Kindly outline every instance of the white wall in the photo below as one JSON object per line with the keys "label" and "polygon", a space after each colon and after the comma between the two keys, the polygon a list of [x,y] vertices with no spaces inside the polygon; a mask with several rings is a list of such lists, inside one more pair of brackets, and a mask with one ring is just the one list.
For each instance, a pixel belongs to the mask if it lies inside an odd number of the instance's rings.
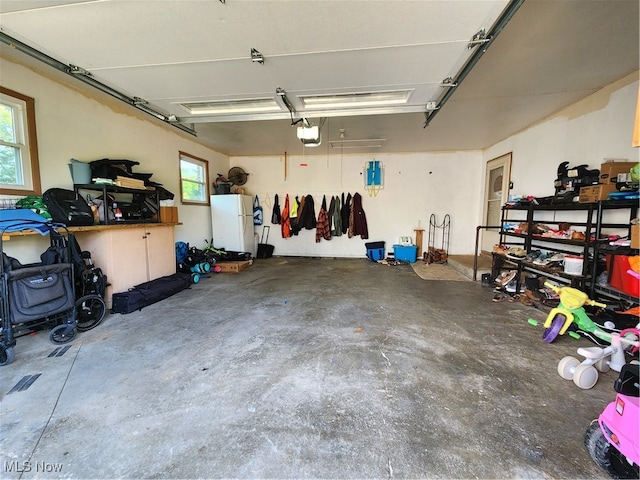
{"label": "white wall", "polygon": [[185,225],[176,227],[176,240],[182,240],[200,246],[211,236],[209,208],[204,206],[185,206],[180,204],[179,167],[178,152],[183,151],[209,161],[209,174],[215,178],[215,172],[228,170],[228,157],[197,143],[195,138],[155,121],[150,117],[114,100],[99,101],[20,65],[1,58],[2,85],[35,99],[38,144],[42,185],[43,191],[52,187],[72,189],[73,183],[67,165],[71,157],[85,162],[104,158],[136,160],[140,163],[132,171],[143,173],[153,173],[151,180],[161,184],[175,195],[175,204],[179,209],[179,219]]}
{"label": "white wall", "polygon": [[635,161],[640,161],[640,150],[632,147],[632,135],[638,91],[638,71],[555,114],[531,127],[485,150],[483,155],[485,162],[508,152],[513,152],[511,176],[514,186],[512,193],[517,196],[529,195],[546,196],[555,194],[553,183],[557,175],[557,168],[560,163],[567,161],[573,166],[585,164],[590,168],[598,168],[605,158],[617,158]]}
{"label": "white wall", "polygon": [[[526,129],[485,150],[483,154],[485,162],[509,152],[513,152],[512,160],[511,177],[514,187],[511,193],[517,197],[530,195],[540,197],[554,195],[554,182],[559,164],[566,161],[573,167],[585,164],[591,169],[598,169],[605,159],[612,158],[640,162],[640,149],[632,147],[632,137],[639,87],[639,73],[635,72]],[[617,218],[609,214],[609,221],[629,222],[624,212],[618,212]]]}
{"label": "white wall", "polygon": [[[449,243],[449,253],[468,253],[473,251],[476,221],[476,206],[479,198],[483,171],[481,152],[466,152],[371,155],[340,155],[340,153],[314,156],[287,156],[287,174],[285,179],[284,155],[275,157],[230,157],[231,166],[242,166],[250,173],[246,188],[248,194],[258,195],[263,208],[266,224],[271,226],[270,244],[275,246],[274,255],[309,256],[364,257],[366,250],[364,243],[384,240],[388,252],[401,236],[410,236],[415,240],[415,227],[424,229],[423,251],[427,249],[430,216],[434,213],[437,224],[442,223],[446,214],[450,214],[451,224]],[[327,207],[331,196],[359,192],[363,198],[363,208],[367,216],[369,239],[336,237],[328,241],[315,242],[315,230],[301,232],[299,236],[283,239],[279,226],[270,224],[274,195],[278,193],[282,209],[287,193],[291,198],[309,194],[314,198],[317,216],[323,195],[327,195]],[[370,196],[364,187],[365,164],[373,159],[381,161],[384,171],[384,187],[376,196]],[[442,230],[434,230],[437,234],[434,245],[437,249],[442,247]],[[255,230],[261,233],[261,226]]]}

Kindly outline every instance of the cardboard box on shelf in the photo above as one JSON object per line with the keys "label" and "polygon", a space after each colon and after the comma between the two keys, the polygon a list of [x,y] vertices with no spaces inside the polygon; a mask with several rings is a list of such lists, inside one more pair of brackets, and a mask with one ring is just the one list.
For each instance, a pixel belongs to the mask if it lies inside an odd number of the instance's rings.
{"label": "cardboard box on shelf", "polygon": [[600,169],[599,184],[611,184],[615,186],[619,174],[624,173],[629,173],[631,169],[637,162],[619,161],[613,161],[611,162],[606,162],[601,164]]}
{"label": "cardboard box on shelf", "polygon": [[178,207],[168,207],[160,206],[160,216],[162,223],[179,223],[178,216]]}
{"label": "cardboard box on shelf", "polygon": [[630,244],[631,248],[633,248],[640,249],[640,224],[632,224],[631,227]]}
{"label": "cardboard box on shelf", "polygon": [[608,185],[593,185],[589,186],[581,187],[579,193],[579,203],[594,203],[603,200],[609,200],[608,194],[617,191],[615,184],[610,184]]}

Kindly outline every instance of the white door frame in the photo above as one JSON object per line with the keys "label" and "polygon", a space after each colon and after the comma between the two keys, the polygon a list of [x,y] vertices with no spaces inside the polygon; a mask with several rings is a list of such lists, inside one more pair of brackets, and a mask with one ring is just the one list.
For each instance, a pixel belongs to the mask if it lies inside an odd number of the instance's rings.
{"label": "white door frame", "polygon": [[[483,214],[483,226],[498,226],[500,218],[501,208],[508,200],[510,188],[510,177],[512,158],[512,152],[510,152],[490,160],[486,163]],[[499,240],[499,229],[482,229],[481,250],[491,252],[493,247]]]}

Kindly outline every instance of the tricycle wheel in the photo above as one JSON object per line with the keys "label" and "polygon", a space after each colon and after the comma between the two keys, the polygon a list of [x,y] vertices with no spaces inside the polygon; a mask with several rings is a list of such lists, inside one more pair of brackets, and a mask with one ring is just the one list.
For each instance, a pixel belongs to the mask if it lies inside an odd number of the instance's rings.
{"label": "tricycle wheel", "polygon": [[585,447],[596,464],[606,472],[614,479],[629,478],[639,478],[639,472],[637,466],[630,465],[617,449],[612,446],[607,439],[602,431],[598,421],[594,420],[586,431],[584,441]]}
{"label": "tricycle wheel", "polygon": [[559,375],[566,380],[572,380],[574,375],[574,371],[576,367],[580,364],[579,360],[571,356],[567,356],[562,358],[558,364],[557,370]]}
{"label": "tricycle wheel", "polygon": [[596,383],[598,379],[598,372],[596,368],[590,365],[580,364],[575,368],[573,376],[573,380],[576,386],[582,389],[589,389],[593,387]]}
{"label": "tricycle wheel", "polygon": [[10,365],[14,360],[15,356],[15,352],[13,347],[5,347],[4,345],[0,345],[0,366]]}
{"label": "tricycle wheel", "polygon": [[544,342],[548,343],[552,343],[556,339],[560,332],[565,322],[566,317],[558,313],[554,317],[551,323],[549,328],[544,330],[542,338]]}
{"label": "tricycle wheel", "polygon": [[77,334],[77,330],[74,326],[71,330],[67,324],[63,324],[57,326],[50,331],[49,340],[54,344],[65,344],[70,342],[74,340]]}

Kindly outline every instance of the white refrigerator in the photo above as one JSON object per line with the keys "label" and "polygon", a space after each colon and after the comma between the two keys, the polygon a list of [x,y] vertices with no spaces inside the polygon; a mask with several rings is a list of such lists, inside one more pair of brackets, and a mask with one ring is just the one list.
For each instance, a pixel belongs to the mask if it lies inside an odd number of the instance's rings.
{"label": "white refrigerator", "polygon": [[228,251],[251,252],[252,256],[256,257],[256,244],[253,220],[253,197],[247,195],[222,194],[210,196],[213,244],[215,248],[223,248]]}

